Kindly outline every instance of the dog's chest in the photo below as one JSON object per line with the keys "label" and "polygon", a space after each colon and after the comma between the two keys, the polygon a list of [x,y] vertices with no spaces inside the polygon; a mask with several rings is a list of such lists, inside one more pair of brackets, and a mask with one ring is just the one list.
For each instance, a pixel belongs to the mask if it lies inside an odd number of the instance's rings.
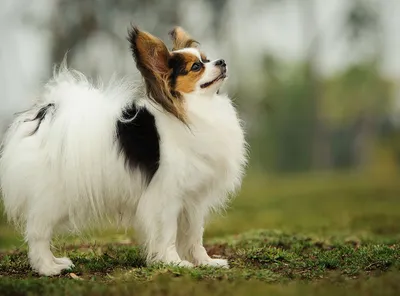
{"label": "dog's chest", "polygon": [[193,122],[193,126],[191,132],[188,136],[188,144],[191,150],[195,153],[222,163],[227,162],[236,158],[240,158],[244,139],[242,129],[239,120],[231,103],[227,100],[220,99],[212,102],[206,102],[209,104],[196,104],[189,114]]}
{"label": "dog's chest", "polygon": [[179,170],[181,177],[187,180],[195,187],[195,183],[202,183],[217,179],[221,180],[234,178],[239,174],[245,161],[244,136],[240,122],[232,105],[229,99],[224,97],[218,97],[208,101],[195,100],[188,103],[188,115],[190,123],[190,128],[165,129],[161,137],[163,153],[169,164],[173,164],[174,168]]}

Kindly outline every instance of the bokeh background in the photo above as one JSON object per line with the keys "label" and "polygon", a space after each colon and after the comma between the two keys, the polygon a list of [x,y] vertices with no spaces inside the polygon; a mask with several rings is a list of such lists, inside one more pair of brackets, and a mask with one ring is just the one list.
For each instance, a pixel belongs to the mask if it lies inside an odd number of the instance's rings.
{"label": "bokeh background", "polygon": [[[167,33],[175,25],[181,25],[198,41],[210,57],[226,59],[230,69],[230,78],[225,89],[234,99],[244,122],[250,147],[251,160],[242,191],[224,217],[217,219],[207,231],[207,235],[212,236],[236,233],[255,228],[279,229],[308,232],[338,231],[360,234],[387,235],[400,235],[400,184],[399,180],[400,154],[400,0],[165,0],[161,1],[149,0],[1,0],[0,7],[0,137],[10,122],[14,113],[27,108],[35,98],[40,88],[52,74],[53,66],[61,61],[68,50],[68,64],[93,78],[100,77],[106,81],[114,74],[118,76],[130,75],[140,79],[133,63],[126,38],[127,28],[133,23],[165,40],[170,45]],[[0,246],[9,246],[21,242],[4,223],[0,228]]]}

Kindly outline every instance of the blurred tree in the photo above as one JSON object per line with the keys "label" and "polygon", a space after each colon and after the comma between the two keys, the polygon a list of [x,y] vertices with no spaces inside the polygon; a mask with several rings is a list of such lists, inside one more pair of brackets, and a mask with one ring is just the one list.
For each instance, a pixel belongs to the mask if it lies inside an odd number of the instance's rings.
{"label": "blurred tree", "polygon": [[320,75],[318,67],[318,61],[320,49],[320,35],[318,31],[318,26],[317,17],[315,11],[316,6],[314,0],[300,0],[298,3],[302,12],[302,24],[305,46],[306,61],[305,76],[309,84],[309,91],[310,101],[312,102],[309,114],[314,122],[313,126],[313,145],[312,149],[313,169],[328,169],[331,165],[331,156],[328,127],[324,120],[324,116],[321,109],[322,91],[323,93],[322,85],[320,82]]}
{"label": "blurred tree", "polygon": [[[375,1],[365,0],[356,0],[351,3],[348,10],[344,25],[346,30],[350,48],[353,55],[364,57],[364,60],[357,60],[361,64],[371,64],[368,68],[360,66],[354,66],[347,74],[353,88],[364,91],[352,99],[358,102],[359,106],[365,106],[365,109],[361,112],[354,114],[357,121],[355,128],[356,138],[353,145],[353,149],[354,153],[357,157],[356,164],[361,168],[367,164],[370,158],[373,145],[373,141],[376,136],[379,112],[376,112],[375,107],[379,109],[381,105],[388,106],[381,103],[386,97],[381,85],[383,83],[379,77],[380,56],[383,50],[383,42],[380,42],[380,26],[379,3]],[[370,53],[364,51],[370,49]],[[368,93],[364,90],[368,89]]]}
{"label": "blurred tree", "polygon": [[352,46],[359,47],[359,45],[362,45],[362,41],[370,39],[375,39],[377,34],[379,33],[379,26],[378,4],[367,0],[356,0],[351,2],[350,3],[346,17],[345,16],[344,30],[347,34],[347,38]]}
{"label": "blurred tree", "polygon": [[378,64],[374,62],[365,62],[362,64],[358,64],[351,66],[342,73],[326,81],[325,86],[324,111],[329,117],[329,122],[333,130],[337,130],[347,131],[343,137],[336,139],[336,145],[346,146],[348,150],[346,155],[350,155],[350,164],[363,167],[370,161],[372,150],[377,139],[378,125],[382,118],[387,114],[391,104],[391,83],[380,76],[378,69]]}
{"label": "blurred tree", "polygon": [[311,169],[312,161],[312,145],[314,120],[309,114],[313,104],[311,99],[309,79],[304,75],[306,65],[302,64],[298,65],[286,65],[282,62],[271,56],[267,56],[264,60],[264,71],[265,87],[262,92],[263,96],[259,100],[257,122],[256,126],[252,129],[252,133],[249,138],[251,144],[253,167],[277,173],[300,172]]}
{"label": "blurred tree", "polygon": [[[375,143],[378,123],[390,106],[390,83],[380,75],[378,54],[380,50],[375,50],[373,58],[354,49],[354,53],[365,57],[334,77],[325,80],[319,72],[318,65],[320,36],[317,31],[316,19],[313,0],[301,1],[303,16],[302,22],[305,42],[305,62],[300,67],[286,66],[269,55],[265,60],[264,75],[266,81],[259,110],[258,124],[253,131],[255,136],[251,137],[252,153],[257,166],[279,172],[303,171],[310,169],[348,168],[355,165],[361,167],[372,159],[372,150]],[[355,38],[363,38],[364,43],[374,43],[377,20],[374,15],[363,13],[364,17],[354,16],[360,4],[353,4],[348,12],[348,18],[358,20],[346,21],[346,32]],[[357,27],[368,21],[369,25],[362,28]],[[351,40],[352,42],[361,43],[360,39]],[[360,50],[364,49],[361,45]]]}

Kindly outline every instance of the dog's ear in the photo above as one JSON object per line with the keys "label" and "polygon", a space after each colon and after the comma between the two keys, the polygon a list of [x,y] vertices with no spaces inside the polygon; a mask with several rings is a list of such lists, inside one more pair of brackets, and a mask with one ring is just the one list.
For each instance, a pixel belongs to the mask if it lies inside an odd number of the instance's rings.
{"label": "dog's ear", "polygon": [[154,75],[167,73],[169,69],[168,66],[168,62],[170,54],[167,48],[163,42],[158,38],[154,36],[147,32],[141,31],[136,27],[132,27],[128,34],[128,40],[138,69],[141,73],[145,79],[153,79]]}
{"label": "dog's ear", "polygon": [[172,38],[173,44],[173,51],[185,48],[196,47],[198,47],[199,43],[199,42],[195,40],[182,28],[178,26],[178,27],[173,28],[169,33],[170,37]]}
{"label": "dog's ear", "polygon": [[169,63],[171,55],[163,41],[147,32],[142,31],[134,26],[128,31],[128,40],[138,69],[142,75],[145,81],[147,94],[150,99],[162,106],[165,110],[173,115],[183,122],[186,122],[186,118],[183,101],[178,92],[171,92],[168,81],[170,72]]}

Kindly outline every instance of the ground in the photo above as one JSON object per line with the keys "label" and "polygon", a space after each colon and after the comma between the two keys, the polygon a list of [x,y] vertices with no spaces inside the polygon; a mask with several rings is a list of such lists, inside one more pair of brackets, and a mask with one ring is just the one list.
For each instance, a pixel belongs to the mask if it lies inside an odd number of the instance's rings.
{"label": "ground", "polygon": [[229,209],[220,216],[215,216],[207,228],[205,242],[210,255],[228,258],[231,266],[230,270],[203,268],[188,269],[168,266],[156,266],[146,267],[133,234],[116,231],[96,232],[79,239],[75,237],[56,238],[54,252],[61,256],[68,255],[74,262],[76,267],[60,276],[48,278],[39,276],[30,270],[27,260],[25,243],[3,221],[0,225],[0,295],[23,295],[27,294],[50,295],[104,295],[202,295],[206,293],[222,295],[400,295],[400,185],[398,176],[372,175],[341,173],[286,177],[269,177],[252,174],[246,178],[241,194],[234,200]]}

